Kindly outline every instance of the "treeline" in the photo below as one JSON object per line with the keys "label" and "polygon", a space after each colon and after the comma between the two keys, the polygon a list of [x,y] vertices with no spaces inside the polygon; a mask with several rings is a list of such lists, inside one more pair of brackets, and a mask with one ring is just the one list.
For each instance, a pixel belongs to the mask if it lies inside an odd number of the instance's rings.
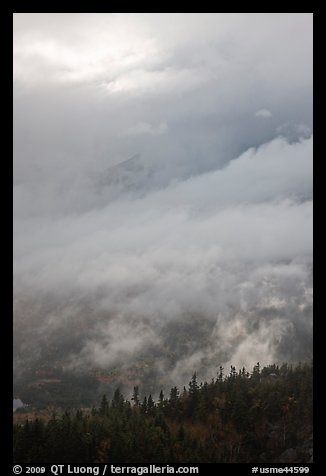
{"label": "treeline", "polygon": [[117,388],[110,402],[104,395],[99,406],[85,413],[80,410],[68,411],[58,415],[54,411],[50,420],[46,422],[39,418],[14,425],[14,463],[93,463],[100,462],[111,463],[142,464],[157,463],[161,464],[194,463],[280,462],[306,463],[311,461],[312,409],[312,365],[304,364],[293,367],[286,364],[281,366],[273,365],[261,368],[258,362],[250,373],[244,368],[237,371],[232,365],[229,374],[224,375],[224,369],[220,367],[216,378],[210,382],[198,383],[196,373],[182,391],[174,386],[166,396],[162,390],[156,402],[151,395],[140,398],[139,388],[135,386],[131,402],[125,398]]}

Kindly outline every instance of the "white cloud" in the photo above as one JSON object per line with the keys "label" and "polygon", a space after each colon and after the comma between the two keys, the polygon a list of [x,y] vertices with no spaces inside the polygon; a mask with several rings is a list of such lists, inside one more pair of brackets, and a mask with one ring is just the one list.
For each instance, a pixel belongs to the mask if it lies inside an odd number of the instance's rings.
{"label": "white cloud", "polygon": [[203,74],[199,71],[195,69],[178,69],[174,67],[169,67],[162,70],[155,70],[135,69],[126,73],[122,74],[107,82],[102,83],[103,89],[109,94],[121,94],[125,93],[146,95],[173,94],[180,92],[186,92],[195,88],[199,85],[204,84],[211,79],[211,75]]}
{"label": "white cloud", "polygon": [[[128,69],[146,65],[148,60],[158,54],[154,39],[144,35],[138,21],[126,19],[122,22],[109,15],[98,16],[94,15],[70,15],[70,21],[66,24],[53,14],[48,15],[40,14],[33,17],[22,14],[14,14],[14,79],[29,83],[52,82],[67,83],[97,82],[106,77],[122,73]],[[54,24],[54,28],[46,28],[49,21]],[[20,28],[24,23],[28,26],[31,18],[30,28]]]}
{"label": "white cloud", "polygon": [[[280,358],[296,359],[311,351],[312,184],[312,14],[14,14],[14,258],[15,334],[25,342],[20,359],[39,358],[52,336],[78,340],[77,350],[69,345],[62,359],[101,366],[131,361],[155,344],[158,370],[179,382],[198,365],[209,371],[210,365],[247,362]],[[174,335],[174,326],[186,326],[187,343],[172,367],[163,355]],[[26,342],[25,331],[30,333],[30,347]],[[273,105],[272,113],[261,106]]]}
{"label": "white cloud", "polygon": [[267,109],[263,108],[265,109],[261,109],[257,111],[256,110],[255,116],[258,117],[262,117],[266,118],[268,117],[272,117],[272,113]]}
{"label": "white cloud", "polygon": [[159,343],[159,339],[155,334],[153,329],[140,322],[126,322],[122,325],[120,318],[113,320],[103,326],[99,327],[94,337],[86,342],[82,352],[82,356],[77,357],[76,362],[73,358],[69,366],[77,368],[81,357],[90,365],[104,368],[113,365],[129,358],[133,358],[137,353],[146,351],[148,347],[154,347]]}

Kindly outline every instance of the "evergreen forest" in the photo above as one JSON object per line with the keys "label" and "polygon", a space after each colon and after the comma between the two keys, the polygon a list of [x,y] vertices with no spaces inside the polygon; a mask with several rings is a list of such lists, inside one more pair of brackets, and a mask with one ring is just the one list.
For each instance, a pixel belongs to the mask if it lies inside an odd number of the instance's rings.
{"label": "evergreen forest", "polygon": [[139,386],[134,387],[132,397],[127,400],[118,387],[110,400],[105,394],[98,405],[88,409],[52,409],[49,419],[38,417],[15,423],[13,430],[15,463],[110,463],[143,464],[222,463],[272,463],[276,462],[293,463],[312,463],[312,364],[287,365],[270,365],[262,368],[258,362],[249,373],[245,368],[238,370],[234,366],[227,372],[220,366],[215,377],[209,382],[199,382],[195,372],[187,386],[180,389],[175,386],[166,393],[162,390],[155,400],[152,395],[142,396]]}

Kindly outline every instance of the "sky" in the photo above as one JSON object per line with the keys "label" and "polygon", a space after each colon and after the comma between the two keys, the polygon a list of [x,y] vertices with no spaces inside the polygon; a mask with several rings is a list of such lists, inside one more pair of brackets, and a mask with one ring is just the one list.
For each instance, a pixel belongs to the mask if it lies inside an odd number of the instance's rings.
{"label": "sky", "polygon": [[313,144],[312,99],[312,13],[119,14],[15,13],[13,42],[14,114],[13,200],[14,238],[14,328],[16,369],[23,369],[26,362],[41,359],[50,342],[68,342],[62,357],[68,369],[128,365],[144,353],[164,348],[177,324],[191,329],[191,335],[173,364],[162,353],[155,362],[157,375],[167,375],[173,383],[186,381],[196,368],[209,376],[215,364],[252,366],[258,361],[266,363],[311,359],[312,349],[312,153]]}

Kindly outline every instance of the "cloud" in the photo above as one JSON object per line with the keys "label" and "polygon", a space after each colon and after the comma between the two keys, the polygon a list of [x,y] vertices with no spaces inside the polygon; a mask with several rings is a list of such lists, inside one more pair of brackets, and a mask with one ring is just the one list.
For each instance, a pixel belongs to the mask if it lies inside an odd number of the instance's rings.
{"label": "cloud", "polygon": [[90,339],[86,340],[85,344],[79,356],[72,356],[70,367],[75,368],[79,366],[81,359],[90,366],[104,368],[134,359],[138,354],[149,350],[147,348],[155,348],[159,341],[158,337],[155,334],[153,329],[141,322],[126,322],[122,326],[118,316],[116,320],[112,320],[104,325],[99,327],[98,332]]}
{"label": "cloud", "polygon": [[272,117],[272,113],[267,109],[261,109],[257,111],[256,110],[255,116],[258,117],[262,117],[266,118],[268,117]]}
{"label": "cloud", "polygon": [[[64,15],[49,14],[37,14],[32,16],[24,14],[14,14],[15,37],[14,50],[14,78],[19,81],[38,84],[43,82],[70,83],[97,82],[111,74],[119,74],[129,69],[145,63],[148,57],[157,53],[154,41],[144,35],[139,27],[139,21],[124,19],[122,25],[119,19],[111,15],[70,15],[64,19]],[[28,25],[27,30],[23,25]]]}
{"label": "cloud", "polygon": [[[173,322],[191,322],[194,316],[200,316],[200,326],[207,321],[211,331],[203,348],[196,349],[194,344],[185,350],[186,356],[178,358],[171,372],[171,380],[184,368],[184,374],[191,363],[208,372],[216,360],[250,366],[252,360],[271,361],[280,358],[279,347],[285,340],[291,341],[310,301],[307,293],[311,287],[312,209],[312,184],[311,173],[312,139],[293,144],[278,139],[255,150],[249,150],[223,169],[211,174],[206,174],[149,194],[140,199],[119,201],[84,214],[41,221],[37,218],[26,223],[16,222],[15,241],[15,288],[32,297],[37,290],[40,300],[52,295],[64,302],[69,298],[76,300],[77,309],[69,317],[85,313],[82,297],[86,297],[93,310],[89,314],[84,346],[71,358],[76,366],[113,366],[119,361],[131,363],[135,356],[154,346],[161,351],[161,367],[166,370],[167,361],[163,359],[166,338],[162,337],[162,328]],[[56,315],[56,322],[63,330],[66,324],[67,309],[62,316]],[[47,316],[43,324],[47,334],[51,329]]]}
{"label": "cloud", "polygon": [[[251,366],[254,362],[307,359],[311,356],[312,258],[312,19],[310,14],[59,14],[14,14],[14,293],[15,369],[31,368],[44,358],[70,368],[127,367],[140,360],[157,380],[184,384],[195,369],[211,377],[217,364]],[[260,106],[273,104],[273,114]]]}
{"label": "cloud", "polygon": [[147,134],[156,136],[158,135],[165,134],[168,129],[168,125],[164,122],[162,122],[157,125],[153,125],[145,122],[138,122],[138,123],[128,129],[123,135],[145,135]]}
{"label": "cloud", "polygon": [[303,138],[307,138],[311,137],[312,133],[311,127],[303,123],[298,123],[288,122],[281,125],[276,129],[277,134],[286,138],[290,142],[295,142]]}

